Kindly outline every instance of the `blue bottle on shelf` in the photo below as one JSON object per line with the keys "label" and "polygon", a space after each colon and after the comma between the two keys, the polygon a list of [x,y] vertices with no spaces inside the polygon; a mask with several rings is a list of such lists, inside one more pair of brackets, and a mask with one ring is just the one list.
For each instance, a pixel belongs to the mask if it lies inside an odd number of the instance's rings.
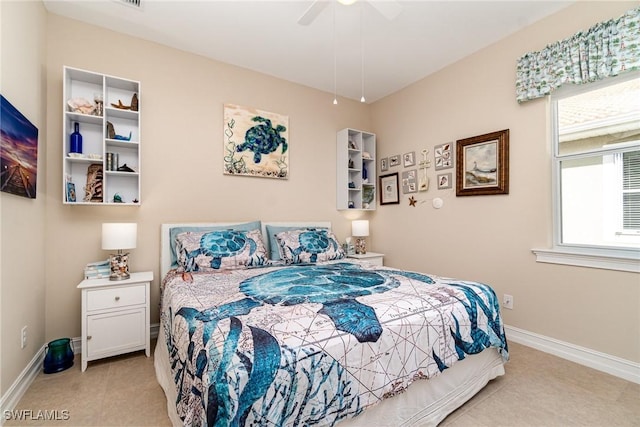
{"label": "blue bottle on shelf", "polygon": [[82,153],[83,148],[82,147],[82,136],[79,132],[79,123],[76,122],[74,125],[74,131],[70,136],[70,153]]}

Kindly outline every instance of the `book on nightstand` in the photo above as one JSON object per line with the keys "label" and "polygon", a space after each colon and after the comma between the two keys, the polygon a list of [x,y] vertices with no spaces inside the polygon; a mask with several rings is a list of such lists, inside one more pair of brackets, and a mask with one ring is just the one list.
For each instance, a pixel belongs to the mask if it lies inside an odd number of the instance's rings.
{"label": "book on nightstand", "polygon": [[92,279],[109,278],[110,274],[110,270],[109,259],[104,261],[100,261],[87,264],[84,269],[84,279]]}

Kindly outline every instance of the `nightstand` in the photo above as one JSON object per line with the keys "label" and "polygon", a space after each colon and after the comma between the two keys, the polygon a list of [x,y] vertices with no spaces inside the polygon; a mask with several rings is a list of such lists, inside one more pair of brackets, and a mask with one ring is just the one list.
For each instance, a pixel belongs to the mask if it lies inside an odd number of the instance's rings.
{"label": "nightstand", "polygon": [[82,291],[82,371],[86,370],[89,361],[144,349],[146,356],[150,357],[150,285],[153,278],[153,272],[131,273],[129,280],[113,281],[106,279],[91,279],[82,281],[77,287]]}
{"label": "nightstand", "polygon": [[358,262],[371,264],[381,266],[383,266],[383,262],[384,254],[376,253],[372,252],[368,252],[365,254],[355,254],[347,255],[347,258],[356,259]]}

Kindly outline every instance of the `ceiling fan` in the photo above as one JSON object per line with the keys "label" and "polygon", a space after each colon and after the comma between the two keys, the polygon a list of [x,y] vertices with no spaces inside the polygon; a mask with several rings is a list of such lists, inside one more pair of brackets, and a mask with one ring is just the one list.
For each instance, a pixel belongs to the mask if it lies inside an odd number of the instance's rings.
{"label": "ceiling fan", "polygon": [[[396,18],[402,11],[402,6],[395,0],[360,0],[368,3],[387,19],[392,20]],[[298,20],[298,24],[303,25],[310,25],[316,18],[331,2],[327,0],[314,0],[310,6]],[[336,0],[345,5],[350,5],[359,0]]]}

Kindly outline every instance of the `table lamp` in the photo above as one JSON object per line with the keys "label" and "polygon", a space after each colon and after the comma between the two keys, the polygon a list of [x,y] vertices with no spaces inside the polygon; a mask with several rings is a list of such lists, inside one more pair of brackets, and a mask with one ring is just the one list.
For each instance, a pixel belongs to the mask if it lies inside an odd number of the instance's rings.
{"label": "table lamp", "polygon": [[355,246],[355,250],[356,254],[366,254],[366,242],[365,237],[369,236],[369,220],[356,220],[352,222],[352,236],[356,237]]}
{"label": "table lamp", "polygon": [[123,253],[123,250],[136,248],[137,238],[137,223],[102,223],[102,250],[117,250],[117,254],[110,254],[110,280],[125,280],[130,278],[128,262],[128,257],[129,253]]}

